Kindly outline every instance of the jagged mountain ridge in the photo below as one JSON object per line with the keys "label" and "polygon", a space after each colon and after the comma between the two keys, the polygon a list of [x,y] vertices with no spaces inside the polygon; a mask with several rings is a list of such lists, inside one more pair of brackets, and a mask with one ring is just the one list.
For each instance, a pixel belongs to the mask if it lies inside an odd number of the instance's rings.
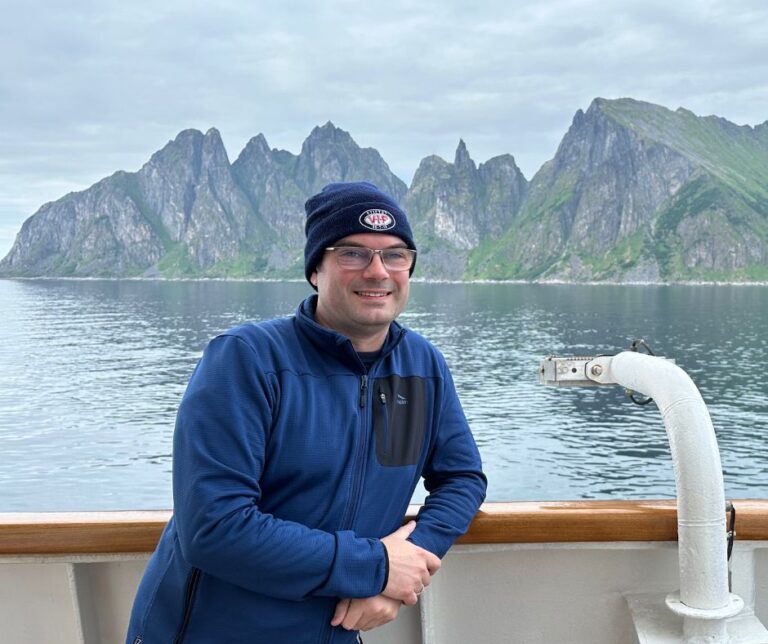
{"label": "jagged mountain ridge", "polygon": [[753,127],[735,125],[718,117],[698,117],[684,109],[672,110],[630,99],[596,99],[585,113],[579,110],[553,158],[527,183],[511,155],[501,155],[477,166],[461,140],[452,164],[434,155],[422,160],[409,188],[395,176],[376,150],[359,147],[349,134],[330,123],[313,129],[298,155],[270,148],[263,134],[253,137],[231,165],[217,131],[184,130],[135,173],[118,172],[87,189],[47,204],[25,222],[10,253],[0,264],[0,275],[209,276],[301,277],[305,199],[331,181],[369,179],[402,201],[409,213],[420,249],[417,275],[431,278],[552,279],[632,281],[637,280],[768,279],[768,123]]}
{"label": "jagged mountain ridge", "polygon": [[298,155],[269,147],[263,134],[253,138],[231,165],[218,131],[212,128],[204,134],[196,130],[184,130],[160,150],[136,173],[119,172],[84,191],[73,193],[44,206],[24,223],[12,250],[0,264],[0,275],[110,276],[299,276],[302,259],[304,200],[328,182],[369,179],[402,200],[407,188],[390,170],[376,150],[360,148],[348,133],[330,123],[313,129]]}

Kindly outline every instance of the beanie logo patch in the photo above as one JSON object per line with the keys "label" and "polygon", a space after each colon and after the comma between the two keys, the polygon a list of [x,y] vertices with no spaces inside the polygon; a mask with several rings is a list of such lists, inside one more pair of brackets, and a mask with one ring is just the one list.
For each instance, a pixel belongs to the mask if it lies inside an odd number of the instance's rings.
{"label": "beanie logo patch", "polygon": [[388,211],[381,209],[369,209],[361,214],[359,220],[360,224],[366,228],[377,232],[391,229],[395,227],[395,219]]}

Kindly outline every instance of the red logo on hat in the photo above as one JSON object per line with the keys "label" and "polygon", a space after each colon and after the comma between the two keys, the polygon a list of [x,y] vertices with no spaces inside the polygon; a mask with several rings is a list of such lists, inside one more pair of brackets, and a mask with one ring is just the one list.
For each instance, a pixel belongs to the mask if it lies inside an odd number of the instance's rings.
{"label": "red logo on hat", "polygon": [[371,230],[378,231],[388,230],[394,228],[396,222],[393,216],[388,211],[380,209],[371,209],[362,213],[359,219],[361,225]]}

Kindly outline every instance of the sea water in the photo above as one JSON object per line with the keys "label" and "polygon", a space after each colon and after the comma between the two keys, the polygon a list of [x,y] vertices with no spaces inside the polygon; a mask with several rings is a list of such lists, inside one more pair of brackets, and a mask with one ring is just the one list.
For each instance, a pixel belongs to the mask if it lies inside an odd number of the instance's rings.
{"label": "sea water", "polygon": [[[656,406],[635,406],[619,387],[555,389],[538,385],[537,370],[543,356],[613,354],[627,348],[632,340],[643,338],[656,354],[672,357],[693,378],[707,403],[720,445],[727,495],[732,498],[768,497],[768,412],[766,376],[768,361],[768,286],[618,286],[614,285],[413,283],[409,306],[400,321],[431,339],[445,355],[484,460],[489,482],[489,501],[674,497],[674,479],[666,434]],[[43,280],[0,280],[0,511],[48,511],[171,508],[172,431],[176,410],[188,379],[209,338],[236,324],[291,314],[311,289],[299,282]]]}

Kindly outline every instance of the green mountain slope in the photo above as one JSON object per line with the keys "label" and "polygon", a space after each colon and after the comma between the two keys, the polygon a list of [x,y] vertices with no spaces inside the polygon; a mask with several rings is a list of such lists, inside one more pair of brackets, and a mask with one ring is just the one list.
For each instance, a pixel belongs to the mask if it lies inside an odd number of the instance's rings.
{"label": "green mountain slope", "polygon": [[532,180],[530,190],[516,223],[495,243],[475,249],[470,262],[470,277],[501,278],[638,281],[651,280],[765,280],[768,271],[768,126],[739,126],[717,117],[698,117],[684,109],[674,110],[629,99],[610,100],[596,99],[585,114],[578,111],[553,160],[547,163]]}

